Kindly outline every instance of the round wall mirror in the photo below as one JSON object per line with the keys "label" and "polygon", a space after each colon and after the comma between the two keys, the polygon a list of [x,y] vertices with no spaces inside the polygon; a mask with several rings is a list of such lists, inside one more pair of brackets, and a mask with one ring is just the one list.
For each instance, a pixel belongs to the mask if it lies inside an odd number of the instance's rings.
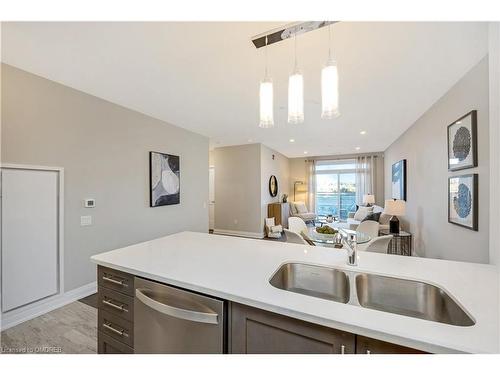
{"label": "round wall mirror", "polygon": [[269,192],[272,197],[276,197],[278,193],[278,182],[276,176],[272,175],[269,180]]}

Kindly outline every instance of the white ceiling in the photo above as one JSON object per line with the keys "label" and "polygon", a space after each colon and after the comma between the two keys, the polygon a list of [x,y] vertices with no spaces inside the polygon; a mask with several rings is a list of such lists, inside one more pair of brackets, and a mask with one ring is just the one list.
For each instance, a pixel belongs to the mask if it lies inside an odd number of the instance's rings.
{"label": "white ceiling", "polygon": [[[288,22],[243,22],[231,23],[173,22],[151,23],[2,23],[2,60],[9,64],[96,96],[210,137],[213,147],[259,141],[290,157],[303,156],[305,151],[317,155],[383,151],[487,53],[487,24],[470,22],[458,23],[391,23],[341,22],[333,26],[333,49],[339,66],[341,117],[327,121],[320,119],[320,71],[327,58],[327,28],[320,29],[298,37],[298,61],[305,80],[305,122],[299,126],[286,124],[287,77],[293,66],[293,43],[289,40],[272,45],[268,48],[269,70],[275,84],[275,129],[258,128],[258,85],[263,76],[264,61],[263,49],[256,50],[251,42],[251,37]],[[359,135],[363,129],[368,134]]]}

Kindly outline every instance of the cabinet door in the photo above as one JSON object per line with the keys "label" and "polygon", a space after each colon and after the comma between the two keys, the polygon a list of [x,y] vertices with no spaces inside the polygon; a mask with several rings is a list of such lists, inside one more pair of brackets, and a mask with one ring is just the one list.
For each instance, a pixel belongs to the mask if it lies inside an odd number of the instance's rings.
{"label": "cabinet door", "polygon": [[425,352],[415,349],[386,342],[363,336],[358,335],[356,338],[356,353],[359,354],[425,354]]}
{"label": "cabinet door", "polygon": [[134,349],[122,343],[103,333],[98,330],[98,354],[134,354]]}
{"label": "cabinet door", "polygon": [[353,354],[355,349],[355,338],[353,334],[309,323],[251,307],[231,303],[231,322],[230,326],[231,352],[237,354]]}

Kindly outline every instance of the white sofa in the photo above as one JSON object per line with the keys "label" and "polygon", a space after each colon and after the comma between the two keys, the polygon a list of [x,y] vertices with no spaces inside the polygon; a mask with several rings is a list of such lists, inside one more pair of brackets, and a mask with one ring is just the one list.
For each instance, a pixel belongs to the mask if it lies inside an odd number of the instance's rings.
{"label": "white sofa", "polygon": [[[332,226],[339,228],[343,228],[352,230],[356,230],[358,226],[361,222],[361,220],[357,220],[353,217],[355,217],[355,212],[349,212],[346,222],[335,222]],[[381,213],[379,220],[379,230],[389,229],[389,221],[391,216],[383,213],[384,208],[376,205],[373,205],[373,213]]]}
{"label": "white sofa", "polygon": [[314,221],[316,218],[316,214],[313,212],[309,212],[304,202],[296,201],[298,202],[290,202],[289,207],[290,205],[290,216],[294,217],[298,217],[305,221],[303,222]]}

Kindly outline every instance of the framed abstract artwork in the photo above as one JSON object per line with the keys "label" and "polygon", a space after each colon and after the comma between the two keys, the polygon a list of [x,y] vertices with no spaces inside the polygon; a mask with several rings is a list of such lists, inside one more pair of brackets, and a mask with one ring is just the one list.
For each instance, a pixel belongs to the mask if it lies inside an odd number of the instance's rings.
{"label": "framed abstract artwork", "polygon": [[178,156],[156,152],[150,152],[150,207],[155,207],[167,205],[180,204],[180,161]]}
{"label": "framed abstract artwork", "polygon": [[392,172],[391,176],[392,182],[392,198],[400,200],[407,200],[407,167],[406,158],[397,162],[392,165]]}
{"label": "framed abstract artwork", "polygon": [[478,230],[478,174],[468,174],[457,176],[449,177],[448,190],[448,222],[476,231]]}
{"label": "framed abstract artwork", "polygon": [[448,126],[447,130],[448,148],[448,170],[453,171],[469,168],[477,167],[477,111],[473,110],[460,118]]}

